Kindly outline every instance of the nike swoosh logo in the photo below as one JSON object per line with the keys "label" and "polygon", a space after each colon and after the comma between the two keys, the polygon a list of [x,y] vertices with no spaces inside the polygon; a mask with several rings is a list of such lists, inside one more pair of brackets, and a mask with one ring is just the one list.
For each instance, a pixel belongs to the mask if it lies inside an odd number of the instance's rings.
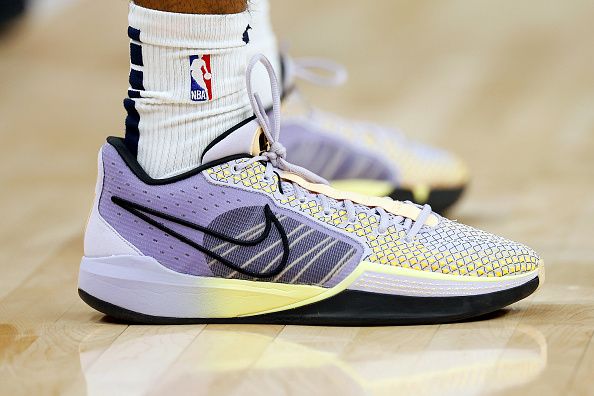
{"label": "nike swoosh logo", "polygon": [[[284,270],[287,264],[289,253],[289,244],[287,236],[283,226],[267,204],[263,208],[266,221],[265,230],[257,237],[252,239],[246,240],[237,239],[200,225],[173,216],[119,197],[114,196],[110,197],[113,203],[137,217],[184,243],[213,258],[237,272],[255,278],[268,278],[277,275]],[[268,237],[273,225],[279,233],[283,247],[283,255],[281,261],[276,267],[264,272],[258,272],[243,268],[239,265],[230,261],[216,253],[198,244],[181,234],[166,226],[149,215],[198,231],[221,240],[225,242],[242,246],[256,246],[264,241]]]}

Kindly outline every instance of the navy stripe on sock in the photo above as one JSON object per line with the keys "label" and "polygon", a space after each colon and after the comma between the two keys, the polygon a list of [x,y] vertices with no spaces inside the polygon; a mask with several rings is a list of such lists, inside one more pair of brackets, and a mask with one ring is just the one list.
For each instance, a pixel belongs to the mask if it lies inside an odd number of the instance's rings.
{"label": "navy stripe on sock", "polygon": [[129,79],[130,87],[136,90],[143,90],[145,89],[143,83],[143,72],[138,70],[132,69],[130,71]]}
{"label": "navy stripe on sock", "polygon": [[139,131],[139,126],[140,116],[138,112],[135,107],[135,103],[133,99],[126,98],[124,101],[124,107],[128,114],[125,121],[125,137],[124,141],[129,150],[136,156],[138,151]]}
{"label": "navy stripe on sock", "polygon": [[140,30],[134,28],[129,26],[128,29],[128,34],[129,38],[136,41],[141,42],[140,37]]}
{"label": "navy stripe on sock", "polygon": [[130,43],[130,54],[131,64],[139,66],[143,66],[142,47],[141,45],[134,43]]}
{"label": "navy stripe on sock", "polygon": [[129,89],[128,92],[128,97],[131,98],[140,98],[142,97],[140,93],[140,91],[134,90]]}

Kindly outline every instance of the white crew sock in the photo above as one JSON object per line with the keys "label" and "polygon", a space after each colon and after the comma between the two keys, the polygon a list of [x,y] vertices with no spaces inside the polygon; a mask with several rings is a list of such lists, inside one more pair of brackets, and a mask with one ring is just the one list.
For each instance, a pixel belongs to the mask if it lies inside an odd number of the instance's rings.
{"label": "white crew sock", "polygon": [[[265,55],[270,61],[274,69],[279,82],[282,86],[281,76],[280,55],[277,40],[272,27],[270,15],[270,5],[268,0],[249,0],[249,8],[250,18],[249,43],[247,47],[249,60],[253,55],[261,53]],[[272,99],[268,74],[264,68],[260,67],[254,69],[252,76],[254,91],[259,93],[263,104],[267,107],[272,106]]]}
{"label": "white crew sock", "polygon": [[128,116],[126,120],[126,142],[133,152],[137,149],[138,162],[151,177],[163,178],[182,173],[199,165],[202,152],[213,139],[231,127],[252,115],[245,83],[245,71],[247,62],[246,45],[243,39],[250,17],[248,12],[226,15],[204,15],[171,13],[153,10],[130,4],[129,12],[131,63],[129,98],[124,101]]}

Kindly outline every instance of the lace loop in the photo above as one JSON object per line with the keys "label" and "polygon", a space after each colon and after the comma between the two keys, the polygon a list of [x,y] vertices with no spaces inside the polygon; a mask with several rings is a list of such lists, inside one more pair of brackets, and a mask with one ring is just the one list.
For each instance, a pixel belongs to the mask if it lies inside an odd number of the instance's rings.
{"label": "lace loop", "polygon": [[[302,58],[292,59],[292,71],[293,75],[317,85],[326,86],[338,86],[344,84],[348,78],[348,72],[344,66],[328,59],[313,57],[304,57]],[[321,74],[315,71],[324,71],[326,74]]]}
{"label": "lace loop", "polygon": [[[270,61],[263,54],[257,54],[252,57],[247,67],[246,78],[247,88],[248,94],[252,107],[264,134],[269,143],[272,150],[267,151],[262,154],[259,159],[269,160],[274,166],[282,170],[293,173],[313,183],[328,184],[325,179],[302,167],[292,164],[286,160],[286,150],[283,145],[279,142],[280,128],[280,91],[279,84]],[[253,70],[257,63],[262,63],[268,73],[271,85],[272,97],[272,119],[268,116],[266,109],[263,105],[258,94],[253,92],[251,78]]]}
{"label": "lace loop", "polygon": [[[270,61],[262,53],[253,56],[247,67],[246,77],[247,89],[251,105],[258,120],[261,128],[269,144],[269,148],[258,156],[253,157],[237,166],[239,168],[244,168],[257,161],[267,161],[264,179],[273,180],[274,168],[295,174],[313,183],[328,184],[326,180],[306,169],[290,163],[286,159],[286,148],[279,142],[280,128],[280,93],[279,84]],[[378,233],[385,233],[391,225],[406,229],[406,240],[409,241],[419,233],[432,211],[429,205],[424,205],[416,220],[390,214],[380,207],[368,208],[379,216]],[[332,208],[338,210],[345,208],[347,223],[355,223],[357,215],[354,203],[349,200],[334,201],[322,194],[312,193],[296,183],[292,183],[295,197],[301,203],[307,202],[306,197],[311,196],[320,205],[325,216],[331,215]],[[259,95],[253,92],[251,78],[253,69],[258,63],[262,63],[269,76],[272,93],[272,117],[269,117]]]}

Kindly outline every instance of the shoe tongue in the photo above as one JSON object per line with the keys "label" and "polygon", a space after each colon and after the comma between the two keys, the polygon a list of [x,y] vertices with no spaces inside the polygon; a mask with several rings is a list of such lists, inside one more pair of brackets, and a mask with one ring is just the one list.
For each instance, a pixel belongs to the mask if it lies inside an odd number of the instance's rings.
{"label": "shoe tongue", "polygon": [[206,163],[226,157],[239,154],[257,155],[261,152],[260,141],[261,130],[257,119],[253,116],[236,125],[217,137],[207,146],[202,155],[201,163]]}

